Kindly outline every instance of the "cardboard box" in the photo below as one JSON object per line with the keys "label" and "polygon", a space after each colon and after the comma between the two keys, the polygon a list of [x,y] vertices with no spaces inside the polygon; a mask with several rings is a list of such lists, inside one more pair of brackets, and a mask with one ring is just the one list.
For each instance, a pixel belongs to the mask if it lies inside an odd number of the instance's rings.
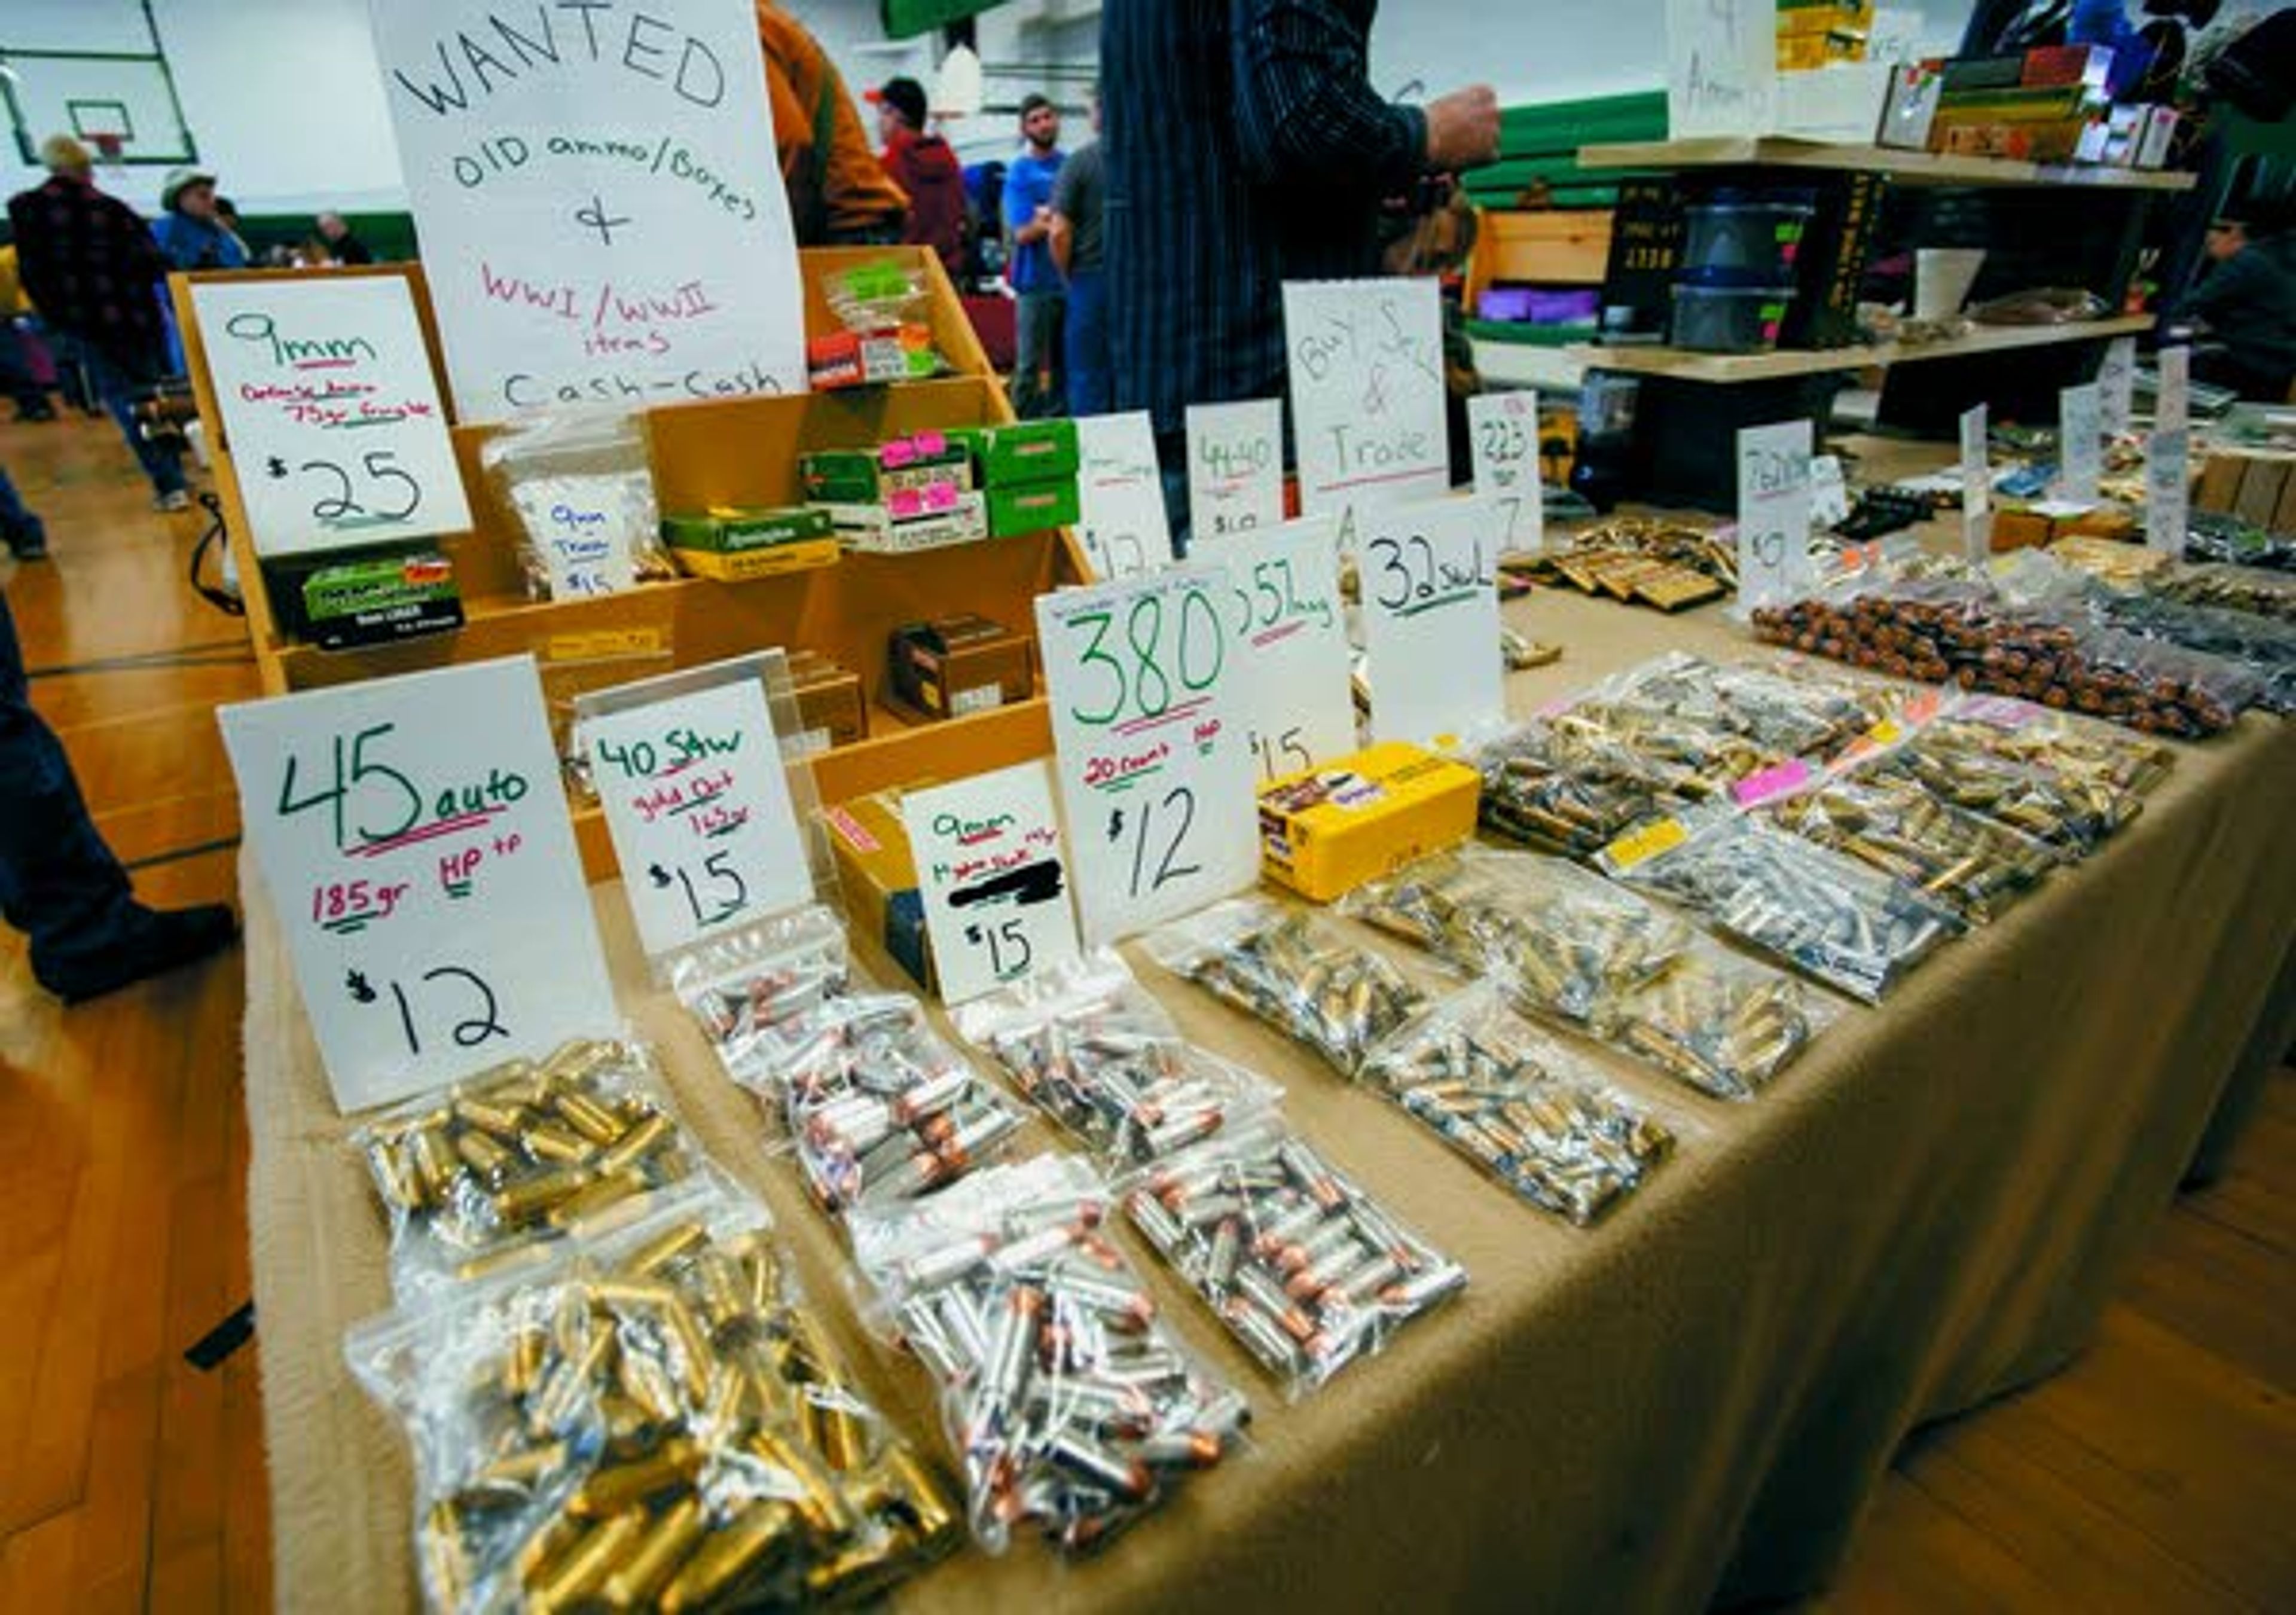
{"label": "cardboard box", "polygon": [[829,390],[928,379],[941,373],[944,367],[927,327],[905,325],[866,333],[841,332],[808,341],[808,379],[815,390]]}
{"label": "cardboard box", "polygon": [[987,493],[988,531],[992,537],[1014,537],[1075,524],[1081,520],[1079,483],[1072,477],[1062,480],[1009,487],[991,487]]}
{"label": "cardboard box", "polygon": [[860,677],[830,659],[808,650],[790,652],[788,661],[792,693],[798,710],[798,734],[791,738],[803,754],[809,755],[867,738],[866,701]]}
{"label": "cardboard box", "polygon": [[1780,324],[1780,346],[1796,348],[1832,348],[1854,345],[1859,339],[1857,312],[1861,288],[1889,182],[1885,176],[1867,170],[1823,177],[1816,188],[1816,211],[1806,228],[1795,267],[1797,294]]}
{"label": "cardboard box", "polygon": [[973,452],[979,474],[979,486],[988,489],[1077,477],[1081,468],[1080,446],[1075,421],[1057,418],[982,427],[950,428],[948,437],[964,442]]}
{"label": "cardboard box", "polygon": [[916,519],[898,520],[884,506],[873,504],[828,504],[818,507],[826,513],[840,541],[848,548],[860,553],[903,553],[985,540],[989,535],[986,495],[973,493],[957,495],[947,508]]}
{"label": "cardboard box", "polygon": [[713,506],[704,512],[675,513],[663,517],[663,538],[671,547],[722,551],[739,551],[830,537],[832,529],[826,514],[809,506],[783,507]]}
{"label": "cardboard box", "polygon": [[781,543],[749,549],[714,550],[673,546],[671,553],[683,570],[691,576],[720,582],[741,582],[836,565],[842,556],[843,547],[834,537]]}
{"label": "cardboard box", "polygon": [[2094,44],[2036,47],[2026,52],[2020,83],[2028,87],[2077,86],[2101,93],[2105,90],[2113,58],[2112,47]]}
{"label": "cardboard box", "polygon": [[938,987],[914,859],[895,796],[888,792],[832,806],[824,812],[849,918],[857,931],[877,941],[924,992],[937,994]]}
{"label": "cardboard box", "polygon": [[2144,169],[2158,169],[2166,166],[2179,119],[2179,114],[2174,107],[2153,106],[2148,108],[2136,144],[2134,166]]}
{"label": "cardboard box", "polygon": [[1258,793],[1264,874],[1314,901],[1329,901],[1418,858],[1465,840],[1474,830],[1480,782],[1473,768],[1407,743],[1384,742],[1341,759],[1269,782]]}
{"label": "cardboard box", "polygon": [[1893,72],[1875,142],[1882,146],[1915,151],[1927,150],[1933,117],[1943,91],[1943,62],[1934,59],[1922,62],[1899,64]]}
{"label": "cardboard box", "polygon": [[889,676],[892,693],[907,707],[928,718],[946,719],[1023,702],[1034,695],[1032,640],[986,618],[967,614],[906,625],[893,631],[889,645]]}
{"label": "cardboard box", "polygon": [[974,490],[973,460],[965,445],[941,431],[931,431],[887,442],[873,449],[816,450],[799,455],[800,474],[808,501],[818,504],[889,504],[896,493],[926,493],[943,487],[960,494]]}
{"label": "cardboard box", "polygon": [[317,558],[309,570],[298,572],[292,594],[298,607],[298,632],[324,649],[336,650],[373,645],[460,628],[465,619],[451,560],[432,551],[351,558]]}

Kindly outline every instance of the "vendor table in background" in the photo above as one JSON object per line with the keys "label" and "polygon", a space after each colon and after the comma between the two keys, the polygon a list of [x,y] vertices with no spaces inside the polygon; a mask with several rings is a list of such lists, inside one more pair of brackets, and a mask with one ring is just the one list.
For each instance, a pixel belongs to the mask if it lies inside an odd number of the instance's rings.
{"label": "vendor table in background", "polygon": [[[1595,1230],[1571,1230],[1487,1181],[1398,1110],[1138,958],[1139,974],[1193,1037],[1276,1078],[1297,1126],[1470,1272],[1466,1293],[1302,1404],[1287,1407],[1196,1301],[1132,1244],[1177,1327],[1254,1399],[1253,1449],[1203,1476],[1097,1558],[1066,1565],[1027,1541],[999,1561],[970,1548],[895,1593],[899,1609],[1697,1608],[1711,1600],[1786,1596],[1822,1585],[1906,1432],[2051,1372],[2079,1349],[2185,1172],[2296,944],[2296,860],[2284,843],[2296,784],[2296,731],[2253,714],[2226,737],[2187,747],[2140,817],[2085,864],[2059,872],[2001,920],[1939,952],[1878,1011],[1853,1009],[1767,1092],[1742,1106],[1707,1101],[1621,1061],[1615,1077],[1680,1121],[1679,1154]],[[282,947],[250,865],[247,1049],[252,1158],[250,1205],[282,1610],[401,1611],[414,1604],[409,1462],[399,1430],[357,1389],[340,1352],[345,1328],[388,1304],[384,1232],[330,1102]],[[803,1274],[887,1413],[936,1451],[939,1429],[922,1373],[863,1344],[835,1236],[762,1145],[758,1113],[643,967],[619,890],[595,893],[624,1012],[661,1049],[678,1107],[710,1152],[772,1205]],[[1754,650],[1713,611],[1679,619],[1544,590],[1506,608],[1510,622],[1566,649],[1562,663],[1509,681],[1517,712],[1670,648],[1737,656]]]}

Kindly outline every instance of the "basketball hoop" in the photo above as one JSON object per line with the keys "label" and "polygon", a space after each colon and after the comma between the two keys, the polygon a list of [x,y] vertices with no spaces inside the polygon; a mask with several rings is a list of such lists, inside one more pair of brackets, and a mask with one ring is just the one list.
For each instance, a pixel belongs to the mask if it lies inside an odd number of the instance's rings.
{"label": "basketball hoop", "polygon": [[91,132],[86,137],[94,147],[102,162],[108,167],[124,167],[124,136],[117,132]]}

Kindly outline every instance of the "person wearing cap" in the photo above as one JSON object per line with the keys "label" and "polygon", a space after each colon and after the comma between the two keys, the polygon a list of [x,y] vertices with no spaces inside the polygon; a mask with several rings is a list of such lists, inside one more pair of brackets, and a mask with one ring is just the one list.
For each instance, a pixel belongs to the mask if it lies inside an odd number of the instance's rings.
{"label": "person wearing cap", "polygon": [[337,211],[319,212],[315,221],[316,231],[335,263],[346,266],[367,266],[374,262],[373,251],[354,232],[346,219]]}
{"label": "person wearing cap", "polygon": [[94,158],[78,140],[60,134],[44,143],[40,155],[51,176],[43,184],[11,198],[7,213],[17,241],[21,283],[49,327],[70,340],[86,366],[94,390],[114,418],[153,488],[155,506],[166,512],[189,508],[190,497],[177,446],[144,439],[134,414],[136,394],[163,381],[168,373],[160,284],[169,266],[151,230],[131,207],[99,190],[93,180]]}
{"label": "person wearing cap", "polygon": [[2210,225],[2204,245],[2211,268],[2184,302],[2181,314],[2197,324],[2202,340],[2194,351],[2191,373],[2195,380],[2231,388],[2245,398],[2276,402],[2288,400],[2296,375],[2296,234],[2272,227],[2259,208],[2248,210],[2254,217],[2220,217]]}
{"label": "person wearing cap", "polygon": [[1064,404],[1062,354],[1064,283],[1052,256],[1053,193],[1064,156],[1058,148],[1061,119],[1058,109],[1042,94],[1030,94],[1021,102],[1019,118],[1025,147],[1010,165],[1003,201],[1004,216],[1013,246],[1007,277],[1017,298],[1016,352],[1012,403],[1022,419],[1058,415]]}
{"label": "person wearing cap", "polygon": [[849,243],[881,244],[898,241],[907,215],[908,199],[887,174],[871,148],[859,112],[834,64],[804,27],[771,0],[756,0],[755,15],[767,69],[768,96],[778,159],[800,246]]}
{"label": "person wearing cap", "polygon": [[152,225],[152,234],[173,269],[185,271],[246,268],[249,259],[244,243],[222,223],[216,209],[216,177],[199,169],[177,168],[169,175],[160,194],[163,214]]}
{"label": "person wearing cap", "polygon": [[953,279],[960,278],[964,266],[964,234],[966,201],[963,169],[947,142],[927,128],[928,103],[923,87],[914,78],[898,76],[870,94],[878,108],[882,167],[907,195],[910,206],[901,241],[932,247]]}

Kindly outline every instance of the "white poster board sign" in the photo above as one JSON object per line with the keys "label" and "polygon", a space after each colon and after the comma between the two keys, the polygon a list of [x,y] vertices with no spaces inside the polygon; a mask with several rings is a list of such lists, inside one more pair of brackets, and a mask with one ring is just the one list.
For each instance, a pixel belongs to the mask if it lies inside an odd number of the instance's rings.
{"label": "white poster board sign", "polygon": [[425,343],[406,281],[395,275],[193,284],[190,290],[257,552],[268,558],[467,532],[472,521]]}
{"label": "white poster board sign", "polygon": [[245,833],[278,916],[339,1108],[358,1110],[426,1090],[512,1057],[542,1057],[568,1037],[611,1032],[620,1022],[594,926],[533,660],[523,656],[221,708],[217,715],[239,788]]}
{"label": "white poster board sign", "polygon": [[1447,746],[1497,727],[1505,721],[1504,663],[1496,582],[1495,515],[1482,498],[1471,497],[1379,509],[1366,515],[1359,568],[1375,739]]}
{"label": "white poster board sign", "polygon": [[1045,763],[1032,762],[904,796],[903,811],[942,999],[954,1005],[1080,956],[1062,841]]}
{"label": "white poster board sign", "polygon": [[2191,447],[2188,427],[2152,431],[2149,439],[2146,468],[2147,512],[2146,518],[2147,546],[2152,550],[2181,560],[2189,531]]}
{"label": "white poster board sign", "polygon": [[2059,497],[2093,506],[2100,499],[2103,471],[2103,405],[2100,387],[2094,383],[2062,389],[2060,398],[2060,461]]}
{"label": "white poster board sign", "polygon": [[1440,308],[1433,278],[1285,283],[1284,319],[1302,513],[1336,515],[1341,552],[1351,554],[1357,546],[1361,512],[1380,506],[1435,499],[1450,487]]}
{"label": "white poster board sign", "polygon": [[1312,517],[1224,542],[1218,556],[1228,568],[1234,592],[1233,680],[1239,709],[1244,716],[1257,775],[1263,780],[1306,769],[1357,749],[1347,638],[1332,517]]}
{"label": "white poster board sign", "polygon": [[1500,554],[1540,552],[1545,545],[1537,395],[1527,391],[1476,394],[1467,403],[1475,492],[1485,500],[1500,521],[1497,541]]}
{"label": "white poster board sign", "polygon": [[1233,582],[1225,564],[1177,567],[1165,573],[1039,596],[1035,606],[1056,753],[1056,770],[1086,941],[1096,947],[1185,913],[1253,883],[1259,861],[1253,767],[1234,692],[1231,621]]}
{"label": "white poster board sign", "polygon": [[1668,70],[1668,132],[1670,139],[1769,133],[1775,120],[1777,97],[1776,15],[1771,4],[1752,0],[1667,0],[1665,18]]}
{"label": "white poster board sign", "polygon": [[369,0],[373,35],[456,401],[466,422],[493,422],[536,406],[605,404],[628,408],[686,400],[805,389],[806,361],[801,286],[786,194],[772,155],[775,148],[755,12],[744,0],[651,0],[644,6],[590,3],[505,8],[478,0]]}
{"label": "white poster board sign", "polygon": [[2190,348],[2180,345],[2161,348],[2157,357],[2158,389],[2154,420],[2156,431],[2182,433],[2190,427]]}
{"label": "white poster board sign", "polygon": [[1979,403],[1959,416],[1959,462],[1962,489],[1962,522],[1964,558],[1975,564],[1984,564],[1990,551],[1992,482],[1989,463],[1989,431],[1988,406]]}
{"label": "white poster board sign", "polygon": [[1811,520],[1813,526],[1829,529],[1847,520],[1852,508],[1841,457],[1834,455],[1815,455],[1810,464]]}
{"label": "white poster board sign", "polygon": [[657,958],[720,931],[813,900],[812,873],[767,696],[766,678],[779,656],[745,658],[623,685],[578,699],[577,740],[603,807],[642,943]]}
{"label": "white poster board sign", "polygon": [[2136,364],[2136,346],[2134,337],[2121,337],[2108,342],[2100,364],[2097,383],[2102,398],[2103,429],[2108,435],[2117,436],[2129,431],[2133,414],[2134,387]]}
{"label": "white poster board sign", "polygon": [[1739,430],[1736,436],[1738,604],[1745,611],[1800,598],[1816,575],[1810,544],[1813,423],[1806,418]]}
{"label": "white poster board sign", "polygon": [[1191,544],[1221,540],[1240,533],[1275,527],[1283,520],[1282,400],[1270,398],[1188,406],[1185,415],[1190,500]]}
{"label": "white poster board sign", "polygon": [[1170,533],[1151,418],[1144,411],[1127,414],[1083,417],[1076,421],[1079,447],[1080,539],[1097,578],[1105,581],[1162,569],[1172,560]]}

